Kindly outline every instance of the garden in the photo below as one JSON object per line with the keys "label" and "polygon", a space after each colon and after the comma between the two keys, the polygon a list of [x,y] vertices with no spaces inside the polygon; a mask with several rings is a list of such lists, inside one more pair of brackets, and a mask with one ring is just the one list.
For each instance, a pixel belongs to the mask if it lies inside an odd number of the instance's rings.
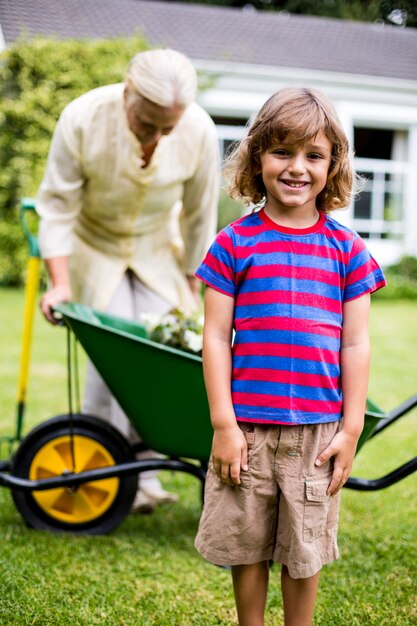
{"label": "garden", "polygon": [[[0,587],[1,591],[0,620],[1,625],[108,626],[156,625],[201,626],[237,624],[229,572],[204,562],[193,547],[201,507],[200,482],[192,476],[164,471],[162,480],[166,488],[179,494],[179,502],[159,509],[153,515],[129,515],[115,531],[106,536],[75,536],[28,529],[14,506],[9,490],[0,488]],[[375,625],[408,626],[416,620],[415,556],[416,478],[415,474],[384,490],[364,493],[344,489],[339,539],[341,559],[323,570],[315,626]],[[416,344],[415,303],[411,300],[384,300],[375,298],[371,317],[372,369],[369,397],[387,411],[415,393],[416,370],[414,348]],[[66,411],[66,337],[63,328],[49,326],[37,312],[30,373],[25,431],[48,418]],[[24,298],[22,289],[3,288],[0,292],[0,343],[2,350],[0,369],[0,435],[8,434],[15,428],[16,398]],[[416,416],[414,410],[367,443],[356,459],[352,475],[377,479],[415,456]],[[267,624],[279,624],[282,620],[278,567],[274,565],[271,574]],[[80,354],[80,372],[84,370],[85,356]]]}

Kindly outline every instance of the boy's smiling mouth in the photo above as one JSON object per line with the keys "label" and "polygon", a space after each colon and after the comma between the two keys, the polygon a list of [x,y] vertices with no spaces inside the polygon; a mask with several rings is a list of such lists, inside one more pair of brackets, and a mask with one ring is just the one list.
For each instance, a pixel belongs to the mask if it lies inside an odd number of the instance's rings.
{"label": "boy's smiling mouth", "polygon": [[292,188],[301,188],[308,185],[308,181],[300,181],[285,179],[280,179],[280,182]]}

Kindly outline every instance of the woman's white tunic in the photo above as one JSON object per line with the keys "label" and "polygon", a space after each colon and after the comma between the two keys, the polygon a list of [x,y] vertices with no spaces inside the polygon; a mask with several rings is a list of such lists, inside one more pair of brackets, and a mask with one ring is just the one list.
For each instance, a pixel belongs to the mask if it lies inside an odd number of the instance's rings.
{"label": "woman's white tunic", "polygon": [[174,305],[191,310],[195,304],[185,276],[192,275],[204,256],[215,234],[217,215],[218,187],[218,141],[214,124],[206,112],[195,103],[188,107],[170,135],[161,137],[148,167],[143,168],[141,146],[128,127],[123,104],[123,83],[99,88],[86,93],[69,104],[62,113],[53,136],[45,174],[37,199],[37,209],[41,217],[39,239],[43,258],[69,255],[71,277],[74,300],[88,304],[98,309],[106,308],[126,269],[131,268],[144,283]]}

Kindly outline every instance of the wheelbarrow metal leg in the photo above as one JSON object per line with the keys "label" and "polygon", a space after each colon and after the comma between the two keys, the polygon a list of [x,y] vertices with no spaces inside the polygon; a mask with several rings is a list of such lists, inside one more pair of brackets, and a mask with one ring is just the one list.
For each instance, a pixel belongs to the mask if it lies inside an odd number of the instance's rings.
{"label": "wheelbarrow metal leg", "polygon": [[75,487],[83,483],[141,473],[145,471],[162,470],[180,471],[191,474],[198,478],[203,482],[205,478],[205,471],[200,467],[182,460],[162,459],[149,459],[132,462],[123,463],[103,468],[85,471],[73,474],[69,473],[66,475],[36,480],[32,480],[16,476],[2,472],[0,474],[0,486],[11,487],[16,490],[27,491],[43,491],[60,487]]}
{"label": "wheelbarrow metal leg", "polygon": [[390,486],[398,482],[412,473],[417,470],[417,457],[414,457],[413,459],[399,467],[399,468],[378,479],[365,479],[353,477],[349,478],[344,487],[360,491],[376,491]]}
{"label": "wheelbarrow metal leg", "polygon": [[384,430],[416,406],[417,406],[417,394],[407,400],[391,411],[385,419],[380,420],[379,424],[376,427],[371,436],[371,438],[378,434]]}

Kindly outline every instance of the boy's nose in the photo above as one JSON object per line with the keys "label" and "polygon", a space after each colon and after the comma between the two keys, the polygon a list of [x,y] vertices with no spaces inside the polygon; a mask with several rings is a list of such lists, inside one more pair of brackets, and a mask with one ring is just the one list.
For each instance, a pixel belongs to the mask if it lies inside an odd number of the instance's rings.
{"label": "boy's nose", "polygon": [[288,165],[288,171],[292,173],[294,175],[299,175],[305,172],[305,163],[303,155],[299,154],[301,155],[294,155],[290,161]]}

